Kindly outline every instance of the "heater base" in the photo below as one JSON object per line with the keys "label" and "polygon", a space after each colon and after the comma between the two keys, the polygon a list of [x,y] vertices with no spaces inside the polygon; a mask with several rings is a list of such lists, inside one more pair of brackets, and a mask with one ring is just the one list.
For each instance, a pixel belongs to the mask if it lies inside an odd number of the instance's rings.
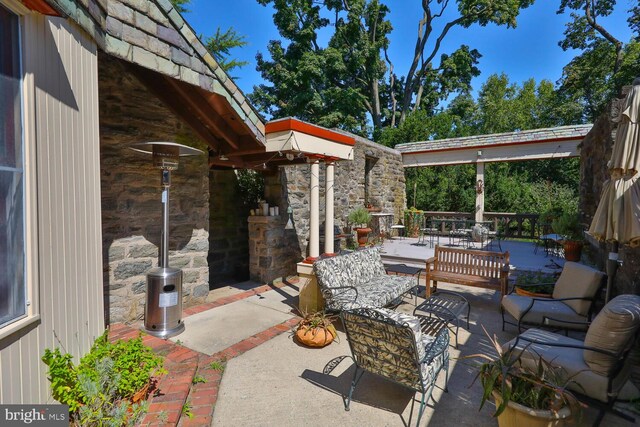
{"label": "heater base", "polygon": [[185,327],[184,323],[180,323],[178,326],[172,329],[159,330],[147,329],[146,327],[143,329],[145,333],[162,339],[166,339],[180,334],[185,331]]}

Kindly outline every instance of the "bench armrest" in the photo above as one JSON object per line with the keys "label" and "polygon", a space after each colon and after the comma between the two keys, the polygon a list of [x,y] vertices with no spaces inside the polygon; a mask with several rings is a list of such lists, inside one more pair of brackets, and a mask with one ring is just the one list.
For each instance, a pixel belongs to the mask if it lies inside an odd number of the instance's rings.
{"label": "bench armrest", "polygon": [[[345,295],[350,295],[349,292],[355,292],[353,299],[354,302],[358,296],[358,288],[354,286],[347,285],[343,286],[333,287],[329,288],[321,287],[321,292],[326,301],[330,299],[334,300],[339,298]],[[333,291],[343,291],[336,294],[333,293]]]}
{"label": "bench armrest", "polygon": [[428,272],[430,270],[429,266],[434,264],[437,258],[435,257],[431,257],[426,260],[426,268]]}

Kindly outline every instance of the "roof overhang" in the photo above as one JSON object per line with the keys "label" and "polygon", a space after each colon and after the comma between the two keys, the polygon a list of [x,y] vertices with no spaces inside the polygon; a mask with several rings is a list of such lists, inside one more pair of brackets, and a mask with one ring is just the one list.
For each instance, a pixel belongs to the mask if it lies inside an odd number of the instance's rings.
{"label": "roof overhang", "polygon": [[354,155],[353,150],[355,139],[350,136],[292,118],[286,118],[273,121],[266,124],[266,151],[272,153],[300,153],[307,157],[322,158],[336,160],[353,160]]}
{"label": "roof overhang", "polygon": [[579,145],[590,129],[591,125],[576,126],[509,133],[424,142],[402,144],[395,147],[401,152],[404,167],[438,166],[484,162],[505,162],[576,157],[580,154]]}

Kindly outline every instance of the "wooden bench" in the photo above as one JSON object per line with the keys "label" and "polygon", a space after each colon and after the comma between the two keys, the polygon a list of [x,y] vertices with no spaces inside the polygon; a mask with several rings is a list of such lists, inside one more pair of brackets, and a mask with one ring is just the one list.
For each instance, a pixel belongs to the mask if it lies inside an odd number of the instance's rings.
{"label": "wooden bench", "polygon": [[434,256],[426,261],[426,299],[431,295],[431,281],[437,291],[437,281],[499,290],[502,298],[507,292],[509,267],[509,253],[472,250],[436,246]]}

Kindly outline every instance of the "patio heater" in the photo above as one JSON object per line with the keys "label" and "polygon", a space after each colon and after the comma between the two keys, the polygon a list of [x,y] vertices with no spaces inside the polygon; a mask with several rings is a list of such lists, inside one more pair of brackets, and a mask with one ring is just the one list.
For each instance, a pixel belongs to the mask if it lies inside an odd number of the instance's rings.
{"label": "patio heater", "polygon": [[147,288],[144,321],[144,329],[148,334],[162,338],[166,338],[177,335],[183,332],[185,327],[182,321],[182,270],[170,267],[168,260],[169,224],[169,191],[171,184],[171,171],[177,169],[180,157],[202,154],[202,151],[183,145],[171,142],[146,142],[130,145],[132,150],[152,155],[153,166],[161,170],[162,199],[162,227],[158,266],[150,270],[147,275]]}

